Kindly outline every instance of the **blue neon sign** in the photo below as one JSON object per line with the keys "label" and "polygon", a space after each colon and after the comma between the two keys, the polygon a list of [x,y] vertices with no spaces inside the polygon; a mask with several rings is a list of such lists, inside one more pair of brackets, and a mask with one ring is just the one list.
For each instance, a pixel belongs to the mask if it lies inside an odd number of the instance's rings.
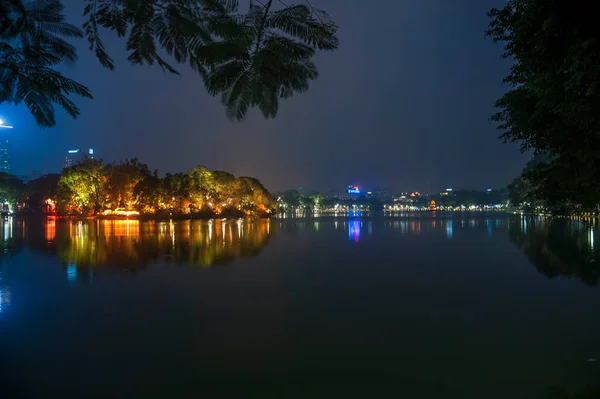
{"label": "blue neon sign", "polygon": [[347,191],[348,194],[360,194],[360,190],[359,190],[358,186],[349,186],[348,190]]}

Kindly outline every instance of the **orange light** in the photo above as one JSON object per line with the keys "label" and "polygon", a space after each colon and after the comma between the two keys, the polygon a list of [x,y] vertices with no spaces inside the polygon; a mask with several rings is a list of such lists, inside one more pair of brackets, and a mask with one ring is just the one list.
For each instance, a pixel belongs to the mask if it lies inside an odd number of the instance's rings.
{"label": "orange light", "polygon": [[105,215],[109,215],[128,216],[136,216],[140,214],[138,211],[131,211],[116,209],[114,210],[106,210],[102,213]]}

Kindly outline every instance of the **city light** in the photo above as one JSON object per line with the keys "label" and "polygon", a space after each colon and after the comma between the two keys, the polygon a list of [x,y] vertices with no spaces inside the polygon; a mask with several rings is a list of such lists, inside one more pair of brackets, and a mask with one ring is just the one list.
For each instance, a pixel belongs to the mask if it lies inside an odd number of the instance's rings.
{"label": "city light", "polygon": [[107,216],[109,215],[122,216],[128,216],[126,217],[133,216],[138,216],[141,214],[137,211],[131,211],[119,209],[114,209],[116,210],[106,210],[102,213]]}
{"label": "city light", "polygon": [[13,126],[7,125],[5,125],[3,120],[1,118],[0,121],[0,128],[11,129],[13,128]]}
{"label": "city light", "polygon": [[70,154],[74,154],[79,153],[80,150],[78,149],[74,149],[76,150],[68,150],[69,155]]}
{"label": "city light", "polygon": [[348,194],[360,194],[360,191],[358,186],[349,186],[349,187],[347,191]]}

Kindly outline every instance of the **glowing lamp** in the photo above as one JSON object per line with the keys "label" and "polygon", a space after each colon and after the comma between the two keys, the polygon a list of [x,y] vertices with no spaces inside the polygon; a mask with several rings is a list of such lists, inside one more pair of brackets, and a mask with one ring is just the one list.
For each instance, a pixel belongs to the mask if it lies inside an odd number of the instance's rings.
{"label": "glowing lamp", "polygon": [[5,125],[3,120],[1,118],[0,120],[0,128],[11,129],[13,128],[13,126]]}

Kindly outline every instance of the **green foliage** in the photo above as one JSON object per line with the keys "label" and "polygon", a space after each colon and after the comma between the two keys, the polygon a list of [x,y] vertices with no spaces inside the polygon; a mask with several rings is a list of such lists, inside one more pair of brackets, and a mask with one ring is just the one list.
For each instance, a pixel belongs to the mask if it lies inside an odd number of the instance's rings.
{"label": "green foliage", "polygon": [[225,0],[146,0],[142,1],[110,0],[87,0],[84,15],[87,19],[84,25],[86,36],[90,44],[90,49],[94,51],[101,64],[111,70],[115,68],[114,62],[106,50],[100,37],[99,26],[116,32],[119,37],[125,38],[126,48],[129,53],[128,60],[133,64],[158,64],[163,70],[173,73],[179,72],[158,54],[161,49],[179,64],[188,62],[195,71],[204,72],[205,63],[197,56],[200,46],[212,42],[212,35],[216,32],[224,32],[236,26],[219,24],[227,14],[237,8],[237,1]]}
{"label": "green foliage", "polygon": [[217,189],[217,185],[211,172],[205,166],[199,166],[192,169],[187,173],[189,188],[189,196],[192,203],[197,209],[201,209],[204,205],[208,203],[211,197],[215,195]]}
{"label": "green foliage", "polygon": [[545,184],[540,184],[539,174],[544,173],[549,166],[551,160],[548,156],[541,154],[537,154],[526,165],[521,174],[508,185],[509,198],[512,208],[519,210],[531,211],[536,210],[547,210],[550,204],[549,197],[542,191],[546,189]]}
{"label": "green foliage", "polygon": [[159,178],[156,170],[153,174],[144,176],[144,178],[136,184],[133,190],[133,194],[137,200],[135,207],[135,210],[143,214],[156,214],[159,204],[164,203],[167,197],[167,193],[163,183],[163,180]]}
{"label": "green foliage", "polygon": [[87,98],[93,98],[86,87],[64,76],[54,69],[63,62],[72,62],[76,60],[76,50],[65,39],[83,37],[79,28],[64,22],[61,3],[57,0],[34,1],[23,3],[19,0],[0,1],[0,103],[4,102],[17,104],[24,103],[40,126],[48,127],[55,125],[54,104],[58,105],[74,118],[79,115],[79,110],[69,97],[75,95]]}
{"label": "green foliage", "polygon": [[13,206],[20,198],[23,195],[25,187],[23,181],[12,175],[7,174],[2,172],[0,175],[0,204],[8,203]]}
{"label": "green foliage", "polygon": [[121,208],[131,210],[137,208],[140,197],[144,193],[139,190],[135,191],[136,186],[142,181],[152,175],[147,165],[139,163],[136,157],[121,162],[115,165],[108,165],[106,170],[107,178],[108,203],[112,209]]}
{"label": "green foliage", "polygon": [[262,213],[272,213],[276,211],[277,207],[276,199],[274,197],[257,179],[249,177],[241,177],[237,179],[239,184],[238,189],[239,194],[236,198],[239,208],[244,211],[251,213],[255,212]]}
{"label": "green foliage", "polygon": [[86,37],[92,50],[102,65],[112,70],[116,66],[104,45],[100,34],[103,29],[114,32],[124,40],[130,64],[159,65],[165,72],[178,73],[172,62],[162,58],[164,53],[177,64],[187,64],[203,78],[210,95],[220,95],[231,119],[242,120],[250,108],[258,107],[268,119],[277,115],[279,100],[307,90],[310,81],[316,79],[318,74],[312,59],[316,50],[332,50],[337,47],[336,26],[325,12],[313,9],[310,5],[292,5],[276,10],[272,0],[266,3],[251,1],[246,13],[240,13],[238,0],[85,0],[83,31],[64,22],[63,7],[59,0],[40,0],[29,2],[21,0],[6,0],[0,3],[0,102],[25,103],[41,126],[54,126],[55,120],[53,104],[57,104],[75,118],[80,112],[68,96],[73,95],[92,98],[87,88],[63,76],[54,69],[59,63],[76,59],[75,48],[64,39]]}
{"label": "green foliage", "polygon": [[192,215],[199,212],[208,216],[224,214],[261,216],[274,212],[277,207],[274,198],[256,179],[245,177],[238,178],[226,172],[220,171],[211,171],[201,166],[192,169],[187,173],[167,174],[162,180],[156,171],[152,173],[147,166],[134,159],[126,160],[117,164],[104,166],[102,162],[88,157],[82,162],[64,170],[59,180],[57,195],[59,211],[66,214],[89,214],[103,212],[137,211],[144,215],[166,216],[185,215]]}
{"label": "green foliage", "polygon": [[83,161],[63,170],[58,184],[57,195],[59,210],[68,214],[84,214],[82,215],[96,214],[102,210],[107,199],[107,181],[106,170],[102,161],[86,157]]}
{"label": "green foliage", "polygon": [[266,118],[276,117],[279,107],[279,100],[291,97],[296,92],[301,93],[308,90],[310,81],[318,77],[317,69],[312,60],[316,50],[333,50],[337,48],[338,42],[336,35],[337,27],[325,12],[314,9],[307,5],[293,5],[277,10],[273,10],[273,0],[267,0],[266,4],[256,1],[251,1],[247,14],[227,16],[227,20],[236,21],[239,28],[234,34],[219,41],[202,46],[199,54],[206,58],[210,70],[205,76],[205,83],[211,95],[221,95],[222,102],[226,107],[229,119],[242,120],[250,108],[258,107]]}
{"label": "green foliage", "polygon": [[537,168],[529,177],[530,183],[535,185],[538,198],[566,207],[570,204],[596,209],[600,200],[600,167],[599,163],[600,115],[597,108],[600,103],[600,44],[597,31],[597,23],[592,13],[582,7],[573,7],[567,3],[554,0],[509,0],[503,9],[494,9],[489,12],[491,20],[487,34],[496,42],[505,43],[505,57],[513,60],[514,64],[505,80],[511,88],[496,104],[498,111],[491,119],[498,123],[502,140],[520,144],[522,151],[532,150],[548,154],[552,158],[546,166]]}

